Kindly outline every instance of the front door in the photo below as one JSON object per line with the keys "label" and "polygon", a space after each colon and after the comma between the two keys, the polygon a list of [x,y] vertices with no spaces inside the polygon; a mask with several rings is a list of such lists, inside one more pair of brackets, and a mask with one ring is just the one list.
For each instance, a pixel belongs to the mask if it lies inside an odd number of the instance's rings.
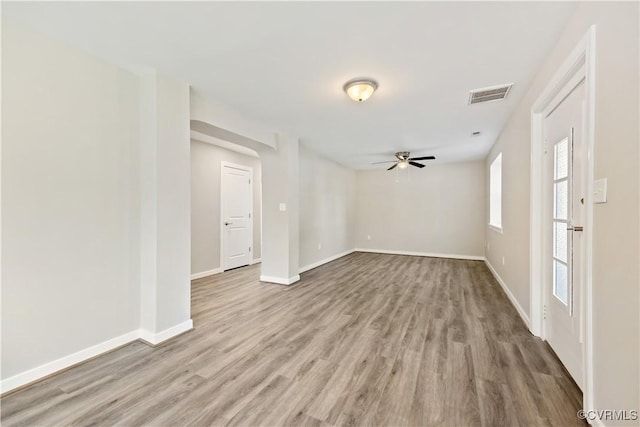
{"label": "front door", "polygon": [[583,387],[583,346],[582,327],[583,255],[584,251],[582,228],[583,224],[584,184],[584,142],[582,138],[583,110],[585,95],[585,85],[583,80],[574,81],[565,89],[563,97],[553,106],[551,111],[544,119],[546,187],[545,196],[547,203],[547,218],[543,219],[546,234],[545,257],[545,337],[579,387]]}
{"label": "front door", "polygon": [[222,269],[227,270],[250,264],[252,257],[252,184],[251,180],[252,174],[251,168],[238,165],[233,165],[222,163],[221,191],[222,223]]}

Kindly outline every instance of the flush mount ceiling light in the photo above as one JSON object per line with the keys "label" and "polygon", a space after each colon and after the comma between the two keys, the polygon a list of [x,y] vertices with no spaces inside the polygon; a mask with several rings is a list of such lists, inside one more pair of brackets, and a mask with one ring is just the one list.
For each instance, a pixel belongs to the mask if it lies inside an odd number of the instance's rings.
{"label": "flush mount ceiling light", "polygon": [[378,86],[376,82],[372,80],[366,79],[356,79],[348,82],[344,85],[343,89],[351,99],[358,102],[362,102],[368,99],[374,92]]}

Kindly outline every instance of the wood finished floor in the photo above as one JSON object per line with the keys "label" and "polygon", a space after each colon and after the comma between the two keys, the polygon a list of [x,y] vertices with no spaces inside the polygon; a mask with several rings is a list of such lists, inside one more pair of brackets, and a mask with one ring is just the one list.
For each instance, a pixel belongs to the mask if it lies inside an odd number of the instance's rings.
{"label": "wood finished floor", "polygon": [[531,336],[483,262],[390,255],[355,253],[303,274],[300,282],[289,287],[260,283],[258,265],[192,281],[192,315],[196,329],[154,349],[138,341],[1,399],[3,426],[66,425],[98,426],[115,425],[183,426],[187,425],[280,426],[418,426],[585,425],[575,418],[582,396],[544,342]]}

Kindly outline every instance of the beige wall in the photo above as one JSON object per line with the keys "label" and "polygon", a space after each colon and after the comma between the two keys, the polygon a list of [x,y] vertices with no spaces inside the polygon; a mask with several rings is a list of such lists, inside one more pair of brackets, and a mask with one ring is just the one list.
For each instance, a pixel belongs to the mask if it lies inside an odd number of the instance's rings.
{"label": "beige wall", "polygon": [[355,243],[357,248],[417,252],[448,255],[483,256],[485,210],[484,161],[431,164],[422,169],[411,168],[409,181],[406,171],[399,171],[398,178],[400,182],[396,182],[396,172],[383,170],[357,171],[357,214]]}
{"label": "beige wall", "polygon": [[195,274],[220,268],[220,216],[221,162],[226,161],[251,167],[253,171],[253,259],[261,258],[261,163],[259,158],[245,155],[221,148],[208,143],[191,140],[191,273]]}
{"label": "beige wall", "polygon": [[[639,318],[640,279],[639,268],[639,131],[639,7],[638,3],[606,3],[582,3],[555,47],[550,53],[523,100],[513,114],[486,160],[487,171],[492,160],[499,152],[503,152],[503,216],[504,235],[499,234],[486,227],[488,258],[525,311],[529,313],[529,218],[530,109],[556,71],[591,25],[596,24],[595,179],[608,178],[608,203],[594,206],[593,276],[594,366],[594,401],[596,409],[638,409],[640,403]],[[505,266],[498,262],[504,254],[506,258]],[[617,425],[615,421],[605,425]]]}
{"label": "beige wall", "polygon": [[299,154],[300,204],[299,235],[300,267],[304,268],[319,261],[326,259],[354,248],[355,202],[356,172],[323,157],[301,144]]}
{"label": "beige wall", "polygon": [[137,329],[139,325],[139,211],[138,152],[139,124],[138,79],[130,73],[3,20],[2,25],[2,360],[2,375],[4,379]]}

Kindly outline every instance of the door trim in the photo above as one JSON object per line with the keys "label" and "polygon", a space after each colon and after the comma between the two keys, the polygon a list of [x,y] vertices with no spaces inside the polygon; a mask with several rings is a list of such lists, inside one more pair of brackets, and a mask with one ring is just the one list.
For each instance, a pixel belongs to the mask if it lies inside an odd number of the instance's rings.
{"label": "door trim", "polygon": [[543,308],[545,299],[545,293],[543,263],[543,189],[544,181],[543,166],[544,152],[543,119],[567,85],[576,79],[585,78],[585,99],[586,113],[584,119],[584,138],[587,154],[585,164],[586,169],[584,246],[585,254],[583,270],[584,284],[583,312],[584,316],[583,331],[584,329],[583,358],[584,374],[583,409],[593,410],[593,294],[592,290],[593,218],[594,142],[595,104],[595,58],[596,26],[592,25],[552,78],[550,82],[531,108],[531,161],[530,196],[530,331],[545,340]]}
{"label": "door trim", "polygon": [[249,223],[250,232],[249,230],[251,251],[250,258],[250,266],[254,259],[254,255],[253,226],[254,222],[253,201],[253,189],[254,181],[253,168],[249,166],[234,163],[222,160],[220,168],[220,226],[220,269],[225,272],[225,237],[226,235],[224,225],[224,191],[223,191],[225,182],[224,173],[225,167],[229,167],[249,172],[250,176],[250,210],[251,220]]}

